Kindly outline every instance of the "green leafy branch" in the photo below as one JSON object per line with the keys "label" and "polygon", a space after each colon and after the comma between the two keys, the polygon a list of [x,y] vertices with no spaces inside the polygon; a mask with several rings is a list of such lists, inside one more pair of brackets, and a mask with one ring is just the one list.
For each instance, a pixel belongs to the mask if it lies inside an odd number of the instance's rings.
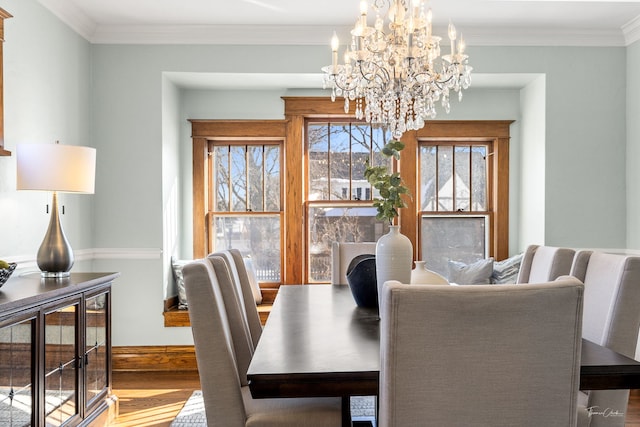
{"label": "green leafy branch", "polygon": [[[377,208],[377,213],[376,218],[380,220],[387,220],[391,226],[394,217],[395,219],[399,214],[398,209],[406,207],[406,204],[401,195],[410,195],[408,188],[404,184],[398,172],[390,173],[387,166],[371,166],[367,160],[364,176],[373,187],[379,191],[380,197],[374,199],[373,206]],[[398,140],[390,140],[383,148],[381,152],[384,156],[388,158],[392,157],[399,161],[400,158],[400,151],[404,148],[404,144]]]}

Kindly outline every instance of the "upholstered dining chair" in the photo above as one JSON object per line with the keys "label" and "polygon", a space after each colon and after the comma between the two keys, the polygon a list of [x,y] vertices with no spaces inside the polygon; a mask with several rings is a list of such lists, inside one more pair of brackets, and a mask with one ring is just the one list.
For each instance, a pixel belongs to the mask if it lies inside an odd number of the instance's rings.
{"label": "upholstered dining chair", "polygon": [[[640,257],[617,254],[611,254],[595,251],[578,251],[571,272],[585,283],[584,306],[583,337],[631,358],[635,358],[637,340],[640,327]],[[629,390],[596,390],[582,392],[579,397],[578,409],[579,417],[579,426],[602,427],[624,427],[629,395]]]}
{"label": "upholstered dining chair", "polygon": [[[254,353],[255,347],[252,340],[251,333],[241,299],[242,297],[237,290],[226,258],[222,255],[217,255],[211,254],[207,258],[213,268],[214,272],[220,292],[223,301],[231,335],[231,340],[239,372],[246,372],[248,368]],[[242,385],[247,385],[246,378],[241,378]]]}
{"label": "upholstered dining chair", "polygon": [[246,268],[240,251],[235,248],[210,254],[208,257],[218,256],[224,259],[230,274],[232,283],[238,298],[238,302],[245,314],[245,319],[249,329],[253,346],[256,347],[262,332],[262,326],[257,308],[255,294]]}
{"label": "upholstered dining chair", "polygon": [[568,248],[563,248],[547,246],[531,245],[525,250],[516,283],[520,284],[525,283],[540,283],[554,280],[561,276],[569,274],[572,266],[575,250]]}
{"label": "upholstered dining chair", "polygon": [[331,251],[332,255],[332,267],[331,284],[346,284],[348,283],[346,275],[349,264],[357,255],[371,254],[375,254],[376,242],[349,242],[345,243],[337,242],[333,242]]}
{"label": "upholstered dining chair", "polygon": [[576,426],[576,409],[580,369],[583,284],[575,278],[568,278],[540,284],[451,286],[408,285],[397,282],[386,282],[383,288],[380,335],[381,359],[378,427],[427,425],[440,426],[508,427],[517,426]]}
{"label": "upholstered dining chair", "polygon": [[183,270],[186,291],[189,302],[189,312],[208,427],[279,427],[334,427],[341,425],[341,398],[267,399],[253,399],[246,384],[246,371],[241,372],[235,355],[227,313],[219,284],[210,260],[197,260],[186,265]]}

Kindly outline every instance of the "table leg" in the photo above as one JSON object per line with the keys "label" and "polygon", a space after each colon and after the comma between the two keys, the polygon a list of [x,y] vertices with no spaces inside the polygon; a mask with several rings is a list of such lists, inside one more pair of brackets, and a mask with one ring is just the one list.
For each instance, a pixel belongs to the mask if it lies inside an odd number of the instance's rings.
{"label": "table leg", "polygon": [[343,396],[342,399],[342,427],[351,427],[352,424],[351,419],[351,411],[350,413],[351,407],[350,396]]}

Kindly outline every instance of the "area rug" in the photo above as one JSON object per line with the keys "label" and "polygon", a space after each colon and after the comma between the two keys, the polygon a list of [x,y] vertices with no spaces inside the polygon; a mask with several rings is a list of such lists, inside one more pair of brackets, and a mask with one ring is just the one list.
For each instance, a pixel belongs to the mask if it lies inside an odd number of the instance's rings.
{"label": "area rug", "polygon": [[[171,424],[171,427],[206,427],[206,418],[201,390],[195,390],[187,401],[184,406]],[[351,412],[354,425],[368,425],[376,427],[375,418],[375,398],[369,396],[359,397],[351,397]]]}

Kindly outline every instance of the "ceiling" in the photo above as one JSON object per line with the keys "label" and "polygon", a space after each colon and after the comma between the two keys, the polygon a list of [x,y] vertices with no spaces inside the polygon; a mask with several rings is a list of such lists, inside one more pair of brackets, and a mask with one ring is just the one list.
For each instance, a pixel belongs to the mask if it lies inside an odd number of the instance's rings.
{"label": "ceiling", "polygon": [[[359,0],[127,0],[38,0],[49,10],[92,43],[148,43],[251,44],[295,44],[310,45],[327,44],[334,30],[346,37],[359,12]],[[550,45],[625,46],[640,39],[640,0],[611,1],[607,0],[427,0],[433,11],[436,31],[444,35],[444,30],[450,19],[464,36],[468,45]]]}

